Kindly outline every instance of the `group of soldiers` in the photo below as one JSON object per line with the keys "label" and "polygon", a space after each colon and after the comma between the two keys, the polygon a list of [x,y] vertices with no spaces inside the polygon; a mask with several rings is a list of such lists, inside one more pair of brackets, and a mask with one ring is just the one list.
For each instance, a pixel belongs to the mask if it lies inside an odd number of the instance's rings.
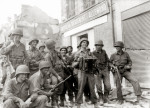
{"label": "group of soldiers", "polygon": [[[117,104],[123,104],[123,99],[121,87],[122,77],[126,78],[132,85],[134,89],[135,93],[137,97],[137,102],[139,102],[141,97],[141,91],[139,83],[133,75],[131,71],[132,62],[127,52],[123,51],[124,45],[122,41],[117,41],[114,45],[117,51],[109,58],[106,52],[103,48],[104,45],[102,40],[97,41],[95,44],[96,51],[91,52],[89,48],[88,49],[89,42],[87,38],[82,38],[80,42],[77,47],[78,51],[73,54],[73,46],[61,47],[59,51],[55,51],[55,46],[56,42],[52,39],[48,39],[43,43],[39,43],[39,40],[35,38],[30,40],[29,43],[30,49],[26,51],[25,45],[19,41],[23,36],[22,30],[17,28],[13,30],[9,36],[9,41],[3,44],[0,52],[8,59],[4,62],[9,61],[6,65],[2,65],[4,71],[8,66],[12,65],[14,72],[11,73],[11,78],[6,85],[5,82],[7,76],[6,71],[3,72],[2,83],[5,87],[4,98],[3,100],[4,104],[3,108],[47,108],[50,102],[52,107],[56,108],[60,106],[65,106],[66,94],[68,94],[68,99],[71,106],[75,103],[76,107],[80,108],[83,101],[83,94],[86,102],[90,102],[97,108],[104,103],[109,103],[109,96],[111,88],[110,79],[110,70],[113,74],[117,91]],[[102,81],[104,86],[104,90],[103,92],[102,85]],[[99,94],[97,98],[96,91]],[[48,48],[46,53],[45,48]],[[97,90],[95,90],[95,85],[96,87]]]}

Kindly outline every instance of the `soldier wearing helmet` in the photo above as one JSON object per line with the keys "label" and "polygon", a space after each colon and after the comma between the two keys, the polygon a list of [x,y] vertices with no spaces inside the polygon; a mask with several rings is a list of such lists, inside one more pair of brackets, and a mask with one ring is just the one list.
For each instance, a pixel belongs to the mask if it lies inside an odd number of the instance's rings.
{"label": "soldier wearing helmet", "polygon": [[44,43],[39,43],[38,48],[43,57],[45,58],[45,56],[47,52],[45,51],[45,47],[46,47]]}
{"label": "soldier wearing helmet", "polygon": [[[78,76],[78,93],[76,101],[77,101],[77,107],[80,108],[81,106],[82,101],[83,103],[82,99],[83,95],[83,91],[85,88],[86,82],[89,87],[90,91],[89,91],[91,95],[90,94],[90,99],[94,105],[95,108],[98,108],[97,97],[96,98],[95,87],[95,81],[93,67],[94,65],[93,64],[96,59],[95,58],[93,54],[87,50],[87,48],[89,44],[89,42],[87,38],[82,38],[79,45],[80,45],[81,49],[75,54],[75,58],[74,62],[77,62],[79,66],[79,70],[81,71],[80,76],[79,78]],[[88,67],[88,64],[92,65],[92,67]],[[87,61],[92,60],[92,62],[89,62]]]}
{"label": "soldier wearing helmet", "polygon": [[[109,60],[108,56],[106,52],[103,48],[104,45],[102,40],[97,41],[95,42],[95,46],[96,50],[94,52],[93,50],[93,55],[97,57],[96,67],[97,67],[98,72],[96,76],[96,84],[97,90],[99,97],[99,103],[101,104],[109,102],[108,97],[111,87],[110,83],[109,68],[108,69],[109,64]],[[102,90],[102,81],[104,84],[104,93]]]}
{"label": "soldier wearing helmet", "polygon": [[[11,79],[8,83],[4,93],[5,93],[4,96],[4,104],[3,108],[26,108],[33,107],[33,106],[37,108],[47,108],[45,107],[47,100],[48,100],[46,96],[42,95],[37,95],[36,91],[31,93],[30,91],[33,87],[32,83],[28,80],[29,70],[28,66],[24,65],[19,65],[16,70],[15,78]],[[51,94],[50,92],[49,94]]]}
{"label": "soldier wearing helmet", "polygon": [[29,75],[31,75],[38,71],[39,69],[39,62],[42,60],[44,60],[44,58],[40,52],[36,47],[39,42],[39,40],[35,38],[31,38],[29,42],[30,47],[28,51],[27,51],[29,58],[29,67],[31,74]]}
{"label": "soldier wearing helmet", "polygon": [[[54,40],[50,39],[49,39],[45,41],[45,44],[48,50],[48,52],[45,57],[45,60],[49,62],[51,67],[54,69],[57,76],[58,81],[61,81],[64,76],[62,69],[62,62],[60,57],[60,53],[55,50],[55,46],[56,42]],[[58,105],[58,96],[62,93],[63,89],[62,87],[64,86],[60,85],[58,88],[58,90],[59,92],[54,95],[53,94],[52,101],[52,106],[54,106],[54,107]]]}
{"label": "soldier wearing helmet", "polygon": [[16,69],[19,65],[27,63],[28,65],[28,55],[26,51],[25,46],[24,44],[20,42],[21,37],[23,37],[23,33],[22,29],[17,28],[13,30],[10,36],[11,38],[10,44],[6,46],[3,48],[2,47],[1,54],[4,55],[8,55],[9,57],[9,59],[14,69],[16,70]]}
{"label": "soldier wearing helmet", "polygon": [[[53,72],[54,71],[51,66],[49,62],[47,61],[41,61],[39,64],[39,71],[35,73],[31,76],[29,80],[30,80],[32,86],[33,85],[30,90],[31,90],[32,93],[37,93],[39,96],[42,95],[45,97],[49,97],[52,96],[53,98],[53,92],[50,92],[50,88],[51,90],[55,85],[57,83],[57,79],[58,78],[54,77]],[[49,83],[47,80],[45,79],[49,79]],[[40,108],[42,108],[41,106]]]}
{"label": "soldier wearing helmet", "polygon": [[132,62],[128,53],[122,50],[124,47],[124,45],[122,41],[117,41],[114,45],[115,49],[116,47],[117,52],[111,55],[110,60],[110,66],[113,68],[115,65],[118,69],[119,73],[117,75],[117,73],[112,71],[115,79],[117,91],[117,97],[118,101],[117,102],[118,104],[122,104],[123,102],[123,98],[121,89],[120,76],[122,80],[122,76],[123,77],[129,81],[132,85],[134,89],[135,94],[137,97],[137,101],[138,103],[141,97],[141,89],[138,81],[133,75],[130,71],[131,71]]}

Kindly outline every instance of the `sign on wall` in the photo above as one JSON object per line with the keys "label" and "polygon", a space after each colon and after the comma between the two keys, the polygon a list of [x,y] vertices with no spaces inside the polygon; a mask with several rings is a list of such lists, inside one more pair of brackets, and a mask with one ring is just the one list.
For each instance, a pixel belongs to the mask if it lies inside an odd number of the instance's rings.
{"label": "sign on wall", "polygon": [[101,3],[96,5],[88,10],[77,16],[70,20],[66,22],[61,25],[61,32],[63,33],[76,27],[80,25],[95,19],[99,17],[109,13],[108,2],[106,1],[102,2]]}

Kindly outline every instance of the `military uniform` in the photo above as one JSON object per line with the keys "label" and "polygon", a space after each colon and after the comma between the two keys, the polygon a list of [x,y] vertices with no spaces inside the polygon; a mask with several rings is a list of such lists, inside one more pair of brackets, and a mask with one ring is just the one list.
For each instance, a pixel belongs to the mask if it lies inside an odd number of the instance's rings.
{"label": "military uniform", "polygon": [[41,51],[40,48],[43,47],[44,47],[45,50],[45,45],[42,43],[41,42],[38,46],[38,48],[40,52],[44,59],[47,53],[46,51]]}
{"label": "military uniform", "polygon": [[37,45],[39,41],[39,40],[35,38],[31,38],[31,40],[29,42],[30,48],[27,52],[29,57],[29,62],[30,76],[32,75],[39,70],[39,62],[42,60],[44,60],[44,58],[37,48],[34,46],[34,48],[31,46],[33,41],[36,41]]}
{"label": "military uniform", "polygon": [[[110,81],[110,79],[109,72],[110,74],[109,69],[109,59],[107,54],[105,50],[101,49],[102,50],[97,50],[93,51],[93,54],[96,58],[97,56],[97,59],[96,66],[98,70],[98,74],[96,76],[96,81],[97,93],[98,91],[100,101],[102,101],[107,102],[109,93],[111,88]],[[95,46],[97,45],[101,45],[103,48],[103,41],[99,40],[101,41],[96,42],[95,45]],[[103,79],[104,87],[104,93],[103,95],[102,86],[102,81]]]}
{"label": "military uniform", "polygon": [[[49,39],[45,41],[45,44],[49,51],[48,52],[45,57],[45,60],[49,62],[51,67],[52,67],[52,70],[53,68],[55,72],[55,76],[57,76],[57,78],[60,82],[60,78],[64,78],[64,73],[63,66],[61,65],[63,65],[60,57],[60,53],[59,53],[54,49],[55,47],[53,46],[55,46],[55,41],[54,41],[50,39]],[[62,95],[63,89],[63,84],[62,84],[58,87],[58,91],[57,94],[53,95],[52,100],[52,106],[56,106],[57,103],[58,105],[58,97],[61,93]],[[54,47],[51,51],[51,49],[50,49],[52,46]]]}
{"label": "military uniform", "polygon": [[[7,46],[2,48],[1,50],[1,54],[4,55],[8,55],[10,61],[14,69],[16,70],[17,67],[22,64],[28,63],[28,56],[26,51],[25,46],[24,44],[20,42],[19,45],[17,45],[13,44],[13,46],[9,41]],[[18,35],[22,37],[23,35],[23,33],[21,29],[15,29],[12,33],[12,35]]]}
{"label": "military uniform", "polygon": [[[45,108],[46,103],[47,101],[47,97],[42,95],[40,96],[34,97],[34,100],[31,95],[31,93],[29,96],[29,91],[31,87],[32,86],[30,81],[27,79],[23,82],[21,83],[17,81],[17,75],[24,73],[28,74],[30,73],[28,67],[25,65],[21,65],[17,67],[16,72],[16,78],[11,79],[8,83],[6,89],[5,88],[4,101],[3,99],[4,103],[3,108],[21,108],[21,102],[23,102],[26,106],[24,108],[32,107],[41,108]],[[32,101],[31,104],[27,105],[26,101],[30,98],[28,97],[30,97]]]}
{"label": "military uniform", "polygon": [[[88,85],[90,90],[90,94],[91,98],[90,96],[92,102],[95,106],[97,103],[97,99],[95,91],[95,81],[94,72],[92,67],[86,66],[88,65],[83,63],[84,61],[82,60],[88,59],[92,59],[92,60],[96,58],[86,49],[83,50],[82,47],[75,55],[75,59],[74,61],[79,63],[79,69],[81,72],[79,76],[78,77],[78,91],[77,100],[76,100],[78,104],[78,107],[80,108],[80,105],[83,101],[83,91],[85,88],[86,83],[88,83]],[[88,46],[89,42],[88,40],[83,38],[80,42],[80,47],[83,41],[86,41]],[[97,107],[96,105],[95,107]]]}
{"label": "military uniform", "polygon": [[42,60],[44,60],[43,56],[41,54],[38,49],[34,49],[34,50],[29,49],[27,52],[29,57],[29,67],[31,74],[29,75],[32,75],[39,70],[39,62]]}
{"label": "military uniform", "polygon": [[[71,103],[72,105],[73,99],[73,90],[74,92],[73,88],[74,90],[73,85],[73,76],[71,77],[66,81],[64,83],[63,91],[61,95],[60,96],[61,101],[60,105],[63,106],[64,106],[65,96],[67,90],[68,92],[69,100]],[[64,79],[66,79],[68,77],[70,77],[68,76],[73,74],[73,69],[71,67],[71,58],[69,57],[65,54],[61,54],[61,56],[60,56],[64,66],[63,65],[64,75]],[[66,54],[67,52],[67,48],[66,47],[62,47],[60,50],[61,52],[62,49],[66,50]]]}
{"label": "military uniform", "polygon": [[[120,105],[122,102],[123,98],[122,93],[120,80],[122,80],[123,77],[129,81],[132,85],[134,89],[135,95],[137,96],[141,96],[141,89],[138,81],[130,71],[131,71],[131,68],[132,62],[128,53],[124,51],[119,51],[121,52],[117,52],[111,55],[110,60],[110,65],[113,65],[118,67],[119,75],[115,72],[113,73],[115,80],[117,88],[117,96],[118,100],[122,100],[121,101]],[[122,42],[119,41],[115,43],[114,47],[119,47],[123,48],[124,46]],[[120,75],[120,79],[119,78]]]}

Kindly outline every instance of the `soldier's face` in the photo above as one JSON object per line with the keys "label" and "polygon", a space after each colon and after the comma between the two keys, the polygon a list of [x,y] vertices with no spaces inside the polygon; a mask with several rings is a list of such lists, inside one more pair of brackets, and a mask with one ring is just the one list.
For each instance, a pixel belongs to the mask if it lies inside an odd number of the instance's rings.
{"label": "soldier's face", "polygon": [[21,36],[19,35],[13,35],[13,38],[14,42],[20,42]]}
{"label": "soldier's face", "polygon": [[61,52],[62,55],[65,55],[67,53],[66,49],[62,49]]}
{"label": "soldier's face", "polygon": [[41,46],[43,47],[39,47],[41,48],[39,49],[41,52],[44,51],[45,47]]}
{"label": "soldier's face", "polygon": [[14,36],[12,35],[10,35],[10,40],[13,40],[14,38]]}
{"label": "soldier's face", "polygon": [[72,52],[72,48],[70,47],[67,48],[68,52]]}
{"label": "soldier's face", "polygon": [[82,49],[83,48],[86,48],[88,46],[88,42],[87,41],[83,41],[81,44]]}
{"label": "soldier's face", "polygon": [[50,76],[50,72],[49,69],[51,68],[44,67],[46,68],[42,68],[41,71],[44,76],[49,77]]}
{"label": "soldier's face", "polygon": [[33,46],[31,47],[36,47],[37,45],[37,41],[32,41],[31,45]]}
{"label": "soldier's face", "polygon": [[122,48],[120,47],[115,47],[117,51],[117,52],[122,50]]}
{"label": "soldier's face", "polygon": [[2,57],[2,61],[5,61],[3,62],[7,61],[7,57],[5,55],[3,56]]}
{"label": "soldier's face", "polygon": [[96,50],[101,50],[103,46],[101,45],[96,45],[95,48],[96,46]]}
{"label": "soldier's face", "polygon": [[27,75],[29,74],[22,73],[17,76],[17,81],[21,83],[25,81],[27,79]]}

